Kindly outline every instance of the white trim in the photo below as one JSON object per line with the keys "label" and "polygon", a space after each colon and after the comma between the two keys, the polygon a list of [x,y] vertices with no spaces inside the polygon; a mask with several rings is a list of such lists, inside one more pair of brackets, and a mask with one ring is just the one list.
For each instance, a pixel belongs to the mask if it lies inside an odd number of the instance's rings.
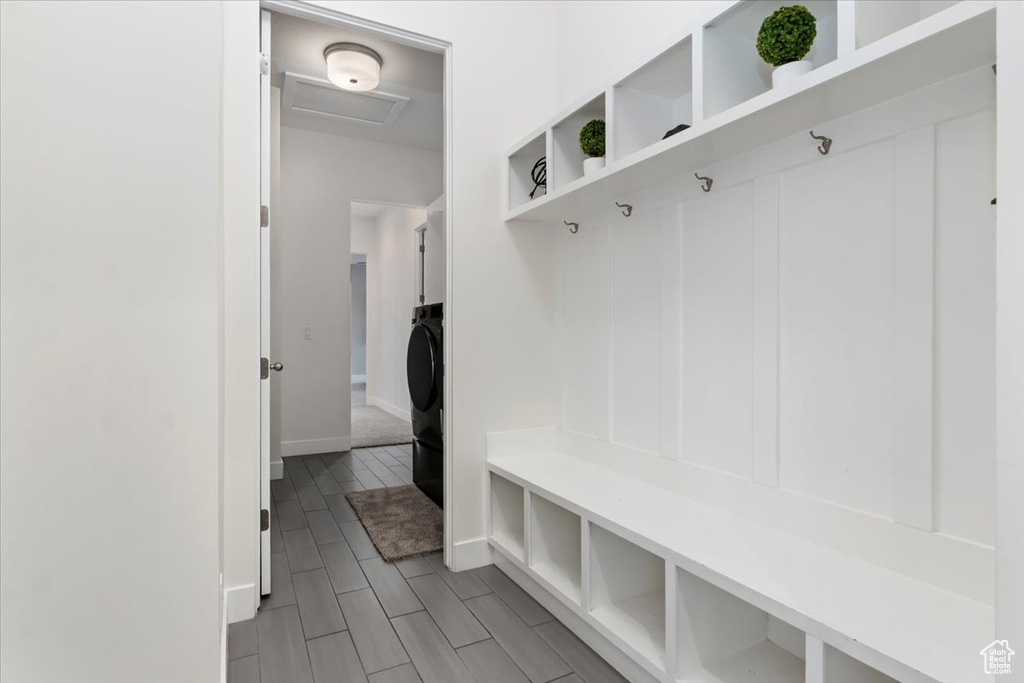
{"label": "white trim", "polygon": [[510,561],[499,553],[494,553],[494,565],[503,572],[546,609],[558,620],[628,680],[637,683],[657,680],[632,660],[626,654],[578,616],[539,584]]}
{"label": "white trim", "polygon": [[351,384],[367,383],[367,375],[364,374],[360,375],[351,375]]}
{"label": "white trim", "polygon": [[227,600],[223,588],[223,572],[221,572],[220,609],[220,670],[219,679],[220,683],[226,683],[227,679],[228,657],[228,641],[227,636],[228,628],[227,611],[226,604]]}
{"label": "white trim", "polygon": [[[401,44],[441,54],[444,58],[443,99],[444,127],[444,195],[446,235],[445,337],[444,350],[445,377],[444,390],[444,406],[454,406],[454,378],[453,355],[455,334],[453,267],[454,244],[457,237],[453,212],[454,168],[453,140],[455,133],[452,117],[453,109],[452,85],[453,81],[452,45],[448,42],[295,0],[260,0],[262,8],[304,19],[367,32]],[[454,459],[452,445],[456,443],[454,409],[444,411],[443,422],[445,440],[448,445],[444,450],[444,557],[449,567],[455,558],[454,541],[451,531],[454,523],[453,474]]]}
{"label": "white trim", "polygon": [[390,403],[378,398],[367,398],[367,405],[378,408],[402,420],[411,422],[411,415],[410,411],[402,409]]}
{"label": "white trim", "polygon": [[351,450],[351,436],[314,439],[288,441],[282,441],[281,452],[282,457],[317,454],[323,453],[340,452]]}
{"label": "white trim", "polygon": [[283,460],[276,461],[272,461],[270,464],[270,479],[275,480],[282,479],[284,474]]}
{"label": "white trim", "polygon": [[242,585],[224,589],[224,600],[226,607],[226,624],[234,623],[254,618],[256,614],[256,606],[259,601],[259,597],[256,593],[256,585],[252,583]]}
{"label": "white trim", "polygon": [[[486,537],[455,543],[453,547],[453,561],[448,565],[455,571],[463,571],[487,565],[492,563],[492,553]],[[487,504],[489,510],[489,500]]]}

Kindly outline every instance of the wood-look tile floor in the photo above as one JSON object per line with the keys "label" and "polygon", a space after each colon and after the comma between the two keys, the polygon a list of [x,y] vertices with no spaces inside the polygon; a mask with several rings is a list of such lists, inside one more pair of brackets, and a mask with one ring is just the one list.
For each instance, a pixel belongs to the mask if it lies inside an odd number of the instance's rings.
{"label": "wood-look tile floor", "polygon": [[285,478],[272,482],[271,527],[273,592],[262,601],[257,618],[229,626],[228,681],[232,683],[344,683],[355,682],[386,683],[472,683],[620,683],[626,680],[495,566],[454,574],[444,566],[440,554],[392,563],[383,562],[344,496],[347,491],[411,484],[411,446],[403,445],[318,455],[285,458]]}

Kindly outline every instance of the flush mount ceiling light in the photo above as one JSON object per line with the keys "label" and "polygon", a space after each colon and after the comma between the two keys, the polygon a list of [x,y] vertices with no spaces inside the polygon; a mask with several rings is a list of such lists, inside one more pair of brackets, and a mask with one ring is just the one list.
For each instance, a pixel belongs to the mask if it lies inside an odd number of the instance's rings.
{"label": "flush mount ceiling light", "polygon": [[327,47],[324,52],[329,80],[340,88],[352,91],[368,91],[378,87],[382,59],[377,52],[365,46],[354,43],[336,43]]}

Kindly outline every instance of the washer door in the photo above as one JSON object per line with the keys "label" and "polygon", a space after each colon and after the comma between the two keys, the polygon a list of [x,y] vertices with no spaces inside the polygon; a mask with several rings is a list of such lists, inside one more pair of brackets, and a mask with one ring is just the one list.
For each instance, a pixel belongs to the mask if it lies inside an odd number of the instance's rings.
{"label": "washer door", "polygon": [[436,340],[429,328],[424,325],[415,325],[412,331],[407,352],[407,377],[412,404],[418,411],[426,411],[433,405],[437,398],[437,388],[435,380],[435,365],[437,346]]}

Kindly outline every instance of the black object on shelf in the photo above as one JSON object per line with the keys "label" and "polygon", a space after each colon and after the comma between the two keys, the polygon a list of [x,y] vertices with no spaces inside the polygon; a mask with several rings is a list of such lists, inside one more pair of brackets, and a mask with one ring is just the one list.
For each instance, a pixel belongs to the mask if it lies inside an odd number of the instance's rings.
{"label": "black object on shelf", "polygon": [[535,164],[531,171],[531,178],[535,184],[534,189],[530,192],[529,196],[530,200],[535,198],[535,194],[541,187],[545,188],[545,194],[546,192],[546,157],[541,157]]}
{"label": "black object on shelf", "polygon": [[691,126],[687,124],[680,124],[665,133],[662,139],[666,139],[689,128]]}

